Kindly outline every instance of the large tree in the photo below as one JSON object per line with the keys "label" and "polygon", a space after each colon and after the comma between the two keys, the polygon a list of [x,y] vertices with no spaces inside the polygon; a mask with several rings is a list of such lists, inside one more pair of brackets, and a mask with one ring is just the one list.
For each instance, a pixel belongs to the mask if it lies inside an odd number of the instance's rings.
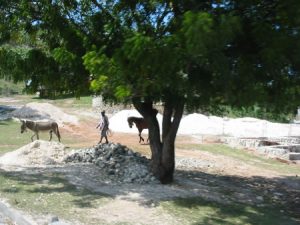
{"label": "large tree", "polygon": [[[299,43],[299,14],[296,13],[300,4],[296,1],[162,1],[123,1],[115,4],[108,10],[115,19],[113,23],[118,22],[122,25],[120,47],[112,49],[102,45],[87,53],[84,58],[85,66],[98,78],[91,84],[94,89],[100,91],[105,98],[115,101],[131,101],[135,107],[147,121],[149,125],[150,141],[153,171],[163,184],[172,182],[174,170],[175,140],[182,114],[185,106],[191,109],[201,107],[208,110],[220,105],[245,106],[257,104],[272,110],[288,111],[296,107],[299,102]],[[160,131],[156,115],[155,103],[163,103],[164,109],[163,114],[162,131]]]}
{"label": "large tree", "polygon": [[[29,33],[44,31],[38,37],[44,41],[59,62],[63,63],[70,55],[79,58],[83,57],[84,66],[93,76],[92,88],[103,96],[106,101],[132,103],[149,124],[150,146],[152,154],[152,170],[162,183],[172,183],[175,163],[175,140],[184,108],[211,110],[221,105],[229,105],[238,107],[256,104],[269,110],[287,112],[299,105],[300,25],[300,2],[296,0],[248,0],[242,1],[232,0],[224,1],[208,0],[204,1],[192,0],[109,0],[105,1],[89,0],[43,1],[18,1],[17,19]],[[163,113],[162,130],[160,130],[157,118],[156,102],[162,104],[164,108]],[[82,66],[79,59],[76,65]]]}

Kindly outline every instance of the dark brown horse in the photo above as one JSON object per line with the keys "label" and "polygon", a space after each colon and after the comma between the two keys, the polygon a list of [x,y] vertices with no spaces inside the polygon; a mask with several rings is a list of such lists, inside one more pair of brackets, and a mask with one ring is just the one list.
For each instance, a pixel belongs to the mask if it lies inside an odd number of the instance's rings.
{"label": "dark brown horse", "polygon": [[[133,124],[133,122],[136,126],[139,132],[139,136],[140,138],[139,142],[140,144],[142,140],[144,143],[144,139],[141,135],[141,134],[143,130],[144,129],[148,129],[148,125],[144,118],[138,117],[128,117],[127,119],[129,127],[132,128]],[[149,138],[146,140],[149,141]]]}

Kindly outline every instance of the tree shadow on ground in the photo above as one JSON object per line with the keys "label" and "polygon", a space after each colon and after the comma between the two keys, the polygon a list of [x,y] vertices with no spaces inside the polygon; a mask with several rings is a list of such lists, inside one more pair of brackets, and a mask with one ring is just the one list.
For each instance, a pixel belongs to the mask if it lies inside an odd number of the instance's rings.
{"label": "tree shadow on ground", "polygon": [[[117,184],[107,183],[97,180],[97,177],[101,176],[101,170],[90,164],[80,165],[73,164],[58,168],[26,168],[20,171],[8,171],[0,170],[0,175],[6,180],[17,183],[20,187],[14,190],[15,192],[24,191],[29,194],[36,193],[48,194],[65,192],[77,197],[72,202],[77,206],[82,208],[91,207],[94,200],[106,197],[119,198],[132,201],[139,201],[142,205],[149,206],[151,202],[158,206],[164,202],[169,201],[181,209],[195,209],[200,211],[204,207],[211,207],[215,214],[203,216],[203,218],[194,224],[216,224],[227,223],[226,218],[242,217],[242,223],[255,223],[252,221],[261,221],[262,224],[269,224],[263,221],[267,214],[269,218],[275,218],[274,222],[287,220],[285,224],[296,224],[300,222],[300,181],[299,177],[278,177],[274,178],[256,177],[245,177],[211,174],[199,171],[193,171],[177,170],[175,173],[175,179],[174,183],[170,185],[152,184]],[[0,192],[11,192],[11,186],[1,185]],[[26,186],[32,187],[28,190]],[[283,211],[285,215],[281,215]]]}
{"label": "tree shadow on ground", "polygon": [[184,216],[190,218],[192,222],[188,224],[216,225],[223,224],[261,224],[284,225],[296,225],[300,221],[287,215],[278,208],[271,206],[259,207],[249,204],[244,204],[232,203],[232,204],[216,202],[208,201],[201,198],[195,198],[181,199],[181,198],[173,200],[173,205],[181,209],[180,214],[184,214]]}
{"label": "tree shadow on ground", "polygon": [[[100,194],[89,190],[84,187],[79,187],[72,184],[65,178],[63,173],[55,172],[47,172],[45,171],[32,173],[31,169],[29,173],[27,171],[7,171],[0,169],[0,181],[1,177],[6,181],[7,185],[3,182],[0,188],[0,192],[5,193],[12,193],[17,194],[23,192],[23,195],[38,194],[50,195],[54,193],[59,194],[67,193],[71,195],[76,197],[72,201],[75,205],[81,208],[92,207],[92,201],[104,198],[109,196],[105,194]],[[39,168],[36,169],[39,170]]]}
{"label": "tree shadow on ground", "polygon": [[[196,197],[190,198],[178,198],[173,201],[175,205],[186,209],[187,215],[192,210],[199,212],[208,207],[212,208],[213,215],[204,216],[193,224],[206,224],[210,225],[227,224],[300,224],[300,181],[299,177],[278,177],[274,178],[256,177],[243,177],[223,175],[216,175],[195,171],[177,171],[180,179],[186,179],[188,184],[192,187],[200,183],[207,188],[211,188],[211,192],[205,188],[201,189],[206,193],[214,194],[214,197],[220,196],[220,200],[212,201],[207,198]],[[228,221],[227,218],[236,218],[241,222]]]}

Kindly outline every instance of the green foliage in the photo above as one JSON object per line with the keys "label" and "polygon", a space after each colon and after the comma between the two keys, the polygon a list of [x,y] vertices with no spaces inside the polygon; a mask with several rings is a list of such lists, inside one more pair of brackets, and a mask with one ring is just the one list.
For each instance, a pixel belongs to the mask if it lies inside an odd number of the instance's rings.
{"label": "green foliage", "polygon": [[67,65],[71,64],[72,66],[72,62],[76,59],[76,55],[71,52],[70,52],[64,48],[55,48],[52,53],[54,60],[63,65]]}
{"label": "green foliage", "polygon": [[2,95],[7,96],[15,94],[21,94],[23,91],[25,87],[25,84],[23,82],[13,83],[12,81],[8,80],[0,79],[0,95]]}
{"label": "green foliage", "polygon": [[280,122],[287,123],[291,122],[294,118],[295,116],[292,112],[290,113],[279,112],[275,111],[271,111],[261,107],[255,106],[251,107],[231,108],[227,107],[230,109],[227,112],[222,114],[229,117],[251,117],[268,120],[269,121]]}
{"label": "green foliage", "polygon": [[108,77],[104,75],[102,75],[97,78],[99,79],[94,79],[91,83],[91,89],[96,92],[100,90],[105,89],[105,85],[106,86],[108,81]]}
{"label": "green foliage", "polygon": [[25,60],[27,56],[29,49],[27,48],[11,48],[8,46],[3,46],[1,47],[0,48],[0,63],[1,61],[0,68],[0,77],[4,78],[4,77],[15,81],[16,82],[24,79],[22,71],[23,69],[26,70],[26,67]]}
{"label": "green foliage", "polygon": [[25,58],[14,52],[1,50],[1,60],[7,56],[11,60],[0,61],[1,76],[11,76],[14,80],[31,79],[36,88],[39,84],[48,86],[56,79],[60,80],[54,86],[61,91],[80,93],[87,91],[90,74],[94,79],[91,89],[102,94],[107,101],[129,101],[134,98],[149,99],[154,102],[176,101],[182,98],[189,109],[214,107],[216,105],[226,105],[249,108],[253,105],[262,105],[274,112],[291,112],[298,105],[300,81],[299,75],[300,63],[299,13],[300,3],[296,0],[270,2],[266,0],[258,1],[178,1],[105,1],[40,1],[36,2],[35,1],[7,1],[0,7],[1,13],[0,17],[5,21],[0,27],[1,33],[0,41],[8,40],[19,45],[31,46]]}
{"label": "green foliage", "polygon": [[117,85],[115,95],[117,99],[121,101],[129,97],[130,97],[131,93],[129,88],[126,86],[120,86],[122,85],[118,86]]}
{"label": "green foliage", "polygon": [[208,42],[212,41],[213,31],[213,22],[214,22],[212,17],[211,14],[205,12],[195,13],[191,12],[187,12],[184,16],[182,31],[184,37],[185,44],[187,47],[187,52],[192,55],[204,55],[208,53],[210,49],[210,43]]}

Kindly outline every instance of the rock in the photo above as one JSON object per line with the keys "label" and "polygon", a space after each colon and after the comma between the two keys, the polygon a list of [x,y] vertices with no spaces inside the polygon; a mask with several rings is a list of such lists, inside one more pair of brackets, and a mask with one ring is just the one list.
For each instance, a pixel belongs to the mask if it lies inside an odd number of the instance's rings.
{"label": "rock", "polygon": [[58,222],[59,220],[57,216],[53,216],[50,220],[49,222],[52,223],[54,222]]}
{"label": "rock", "polygon": [[108,171],[108,175],[115,175],[115,171],[112,169]]}
{"label": "rock", "polygon": [[44,164],[47,165],[55,165],[56,163],[56,161],[54,159],[45,157],[44,160]]}
{"label": "rock", "polygon": [[143,156],[142,157],[140,153],[136,153],[124,146],[120,144],[108,143],[110,144],[100,144],[92,148],[82,149],[76,151],[72,151],[64,160],[65,163],[78,163],[83,162],[88,163],[92,163],[101,168],[99,176],[103,180],[108,183],[137,183],[141,184],[150,183],[159,183],[157,179],[154,177],[149,168],[150,160]]}
{"label": "rock", "polygon": [[265,199],[261,196],[257,196],[256,199],[260,201],[263,201]]}

